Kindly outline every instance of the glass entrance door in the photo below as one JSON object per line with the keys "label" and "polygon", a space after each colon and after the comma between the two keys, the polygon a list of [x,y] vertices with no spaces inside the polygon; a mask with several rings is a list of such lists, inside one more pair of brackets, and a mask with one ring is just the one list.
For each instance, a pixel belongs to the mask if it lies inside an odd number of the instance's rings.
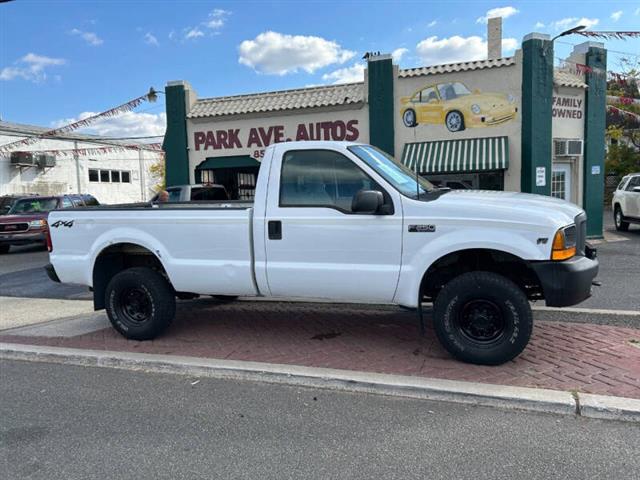
{"label": "glass entrance door", "polygon": [[552,169],[551,188],[551,196],[562,199],[567,201],[571,201],[571,164],[554,164]]}

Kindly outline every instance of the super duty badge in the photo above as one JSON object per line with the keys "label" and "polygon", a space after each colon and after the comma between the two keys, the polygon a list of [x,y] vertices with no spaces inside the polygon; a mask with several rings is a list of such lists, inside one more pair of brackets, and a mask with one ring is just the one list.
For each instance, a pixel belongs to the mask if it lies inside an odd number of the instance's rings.
{"label": "super duty badge", "polygon": [[431,233],[436,231],[436,226],[431,224],[427,225],[409,225],[407,230],[411,233],[417,232],[418,233]]}

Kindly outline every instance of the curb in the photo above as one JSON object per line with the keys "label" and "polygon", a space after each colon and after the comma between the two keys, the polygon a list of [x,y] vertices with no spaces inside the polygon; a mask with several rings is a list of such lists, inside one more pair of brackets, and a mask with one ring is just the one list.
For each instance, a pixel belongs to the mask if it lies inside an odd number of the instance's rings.
{"label": "curb", "polygon": [[640,422],[640,400],[584,394],[577,400],[572,392],[447,380],[287,365],[166,355],[74,349],[54,347],[0,343],[0,359],[34,361],[153,372],[254,381],[355,392],[450,402],[512,409],[636,422]]}

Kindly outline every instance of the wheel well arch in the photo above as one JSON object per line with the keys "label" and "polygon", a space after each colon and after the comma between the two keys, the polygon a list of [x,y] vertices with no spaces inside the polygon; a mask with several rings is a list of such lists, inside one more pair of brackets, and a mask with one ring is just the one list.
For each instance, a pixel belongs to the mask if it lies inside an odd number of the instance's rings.
{"label": "wheel well arch", "polygon": [[503,276],[514,282],[525,294],[530,299],[543,299],[543,292],[541,283],[537,275],[528,262],[513,254],[501,250],[480,248],[472,248],[450,252],[433,262],[422,276],[420,287],[423,298],[434,299],[445,284],[454,278],[464,273],[475,271],[486,271],[495,273]]}
{"label": "wheel well arch", "polygon": [[121,271],[133,267],[147,267],[158,271],[165,276],[168,281],[168,276],[163,264],[157,255],[147,248],[138,244],[127,242],[123,242],[110,245],[101,250],[94,262],[92,274],[92,279],[94,303],[94,309],[99,310],[105,308],[105,294],[107,286],[112,278]]}

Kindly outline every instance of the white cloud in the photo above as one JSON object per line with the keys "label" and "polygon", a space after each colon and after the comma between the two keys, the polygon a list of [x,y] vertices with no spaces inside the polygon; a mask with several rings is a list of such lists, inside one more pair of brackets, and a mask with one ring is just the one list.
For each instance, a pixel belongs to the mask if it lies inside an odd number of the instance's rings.
{"label": "white cloud", "polygon": [[511,53],[516,50],[519,46],[519,42],[517,39],[513,38],[503,38],[501,43],[503,54],[507,53]]}
{"label": "white cloud", "polygon": [[427,25],[428,28],[432,28],[433,27],[437,24],[437,20],[432,20],[434,21],[429,22]]}
{"label": "white cloud", "polygon": [[590,19],[585,17],[580,18],[576,17],[569,17],[553,22],[552,24],[555,30],[566,30],[574,27],[580,25],[584,25],[588,29],[595,26],[599,23],[599,19],[595,18]]}
{"label": "white cloud", "polygon": [[354,56],[355,52],[344,49],[337,43],[316,36],[291,35],[268,31],[259,34],[254,40],[244,40],[239,46],[239,63],[248,66],[261,73],[281,75],[297,72],[301,70],[311,74],[318,69],[333,64],[346,62]]}
{"label": "white cloud", "polygon": [[[440,39],[436,36],[429,37],[417,44],[416,51],[422,62],[426,65],[433,65],[486,59],[487,55],[487,42],[478,36],[462,37],[457,35],[447,38]],[[505,53],[515,50],[518,46],[518,41],[514,38],[506,38],[502,40],[502,48]]]}
{"label": "white cloud", "polygon": [[88,45],[95,46],[99,46],[105,42],[94,32],[90,32],[82,31],[74,27],[69,33],[71,35],[78,36],[84,40]]}
{"label": "white cloud", "polygon": [[623,11],[621,10],[619,10],[612,13],[611,12],[610,18],[615,22],[616,22],[622,17],[623,13]]}
{"label": "white cloud", "polygon": [[184,39],[193,39],[204,36],[204,33],[197,27],[192,27],[194,28],[187,29],[185,35]]}
{"label": "white cloud", "polygon": [[218,30],[223,27],[227,19],[232,12],[222,9],[217,8],[212,11],[209,15],[208,20],[203,24],[208,28],[214,30]]}
{"label": "white cloud", "polygon": [[176,30],[171,30],[168,35],[169,40],[173,40],[174,39],[176,34],[175,31]]}
{"label": "white cloud", "polygon": [[402,58],[405,54],[409,52],[410,51],[406,48],[398,48],[393,51],[392,54],[393,61],[397,63],[401,62]]}
{"label": "white cloud", "polygon": [[545,28],[545,24],[539,21],[534,25],[535,30],[536,29],[541,29]]}
{"label": "white cloud", "polygon": [[634,13],[634,15],[640,15],[640,7],[636,9]]}
{"label": "white cloud", "polygon": [[149,32],[147,32],[144,36],[144,40],[146,44],[155,46],[159,46],[158,38]]}
{"label": "white cloud", "polygon": [[0,72],[0,80],[12,80],[16,78],[20,78],[37,83],[44,81],[47,77],[45,70],[50,67],[65,65],[66,60],[61,58],[55,58],[43,56],[32,53],[28,53],[20,59],[14,63],[14,66],[5,67]]}
{"label": "white cloud", "polygon": [[509,6],[505,7],[500,7],[491,9],[486,12],[485,16],[479,17],[476,21],[476,23],[487,23],[489,18],[497,17],[501,17],[505,19],[520,12],[515,7]]}
{"label": "white cloud", "polygon": [[[100,135],[114,137],[132,137],[141,136],[164,135],[166,128],[166,114],[163,112],[158,114],[146,113],[138,113],[130,111],[114,117],[98,119],[88,127],[78,130],[83,133]],[[52,127],[57,128],[97,114],[99,112],[82,112],[75,118],[68,118],[59,120],[52,123]]]}
{"label": "white cloud", "polygon": [[332,82],[334,84],[360,82],[364,81],[364,75],[365,65],[360,63],[355,63],[351,67],[347,67],[322,75],[323,80]]}

